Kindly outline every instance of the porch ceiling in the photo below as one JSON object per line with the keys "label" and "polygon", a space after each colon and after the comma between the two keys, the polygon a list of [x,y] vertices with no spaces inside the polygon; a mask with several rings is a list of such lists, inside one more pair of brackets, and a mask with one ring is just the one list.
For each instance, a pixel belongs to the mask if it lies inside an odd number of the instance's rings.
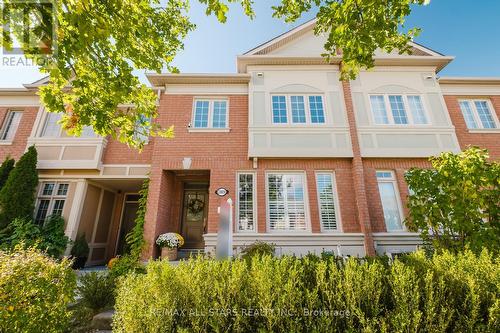
{"label": "porch ceiling", "polygon": [[134,193],[139,191],[143,183],[144,179],[91,179],[92,182],[96,183],[115,191],[120,191],[125,193],[128,192],[132,192]]}

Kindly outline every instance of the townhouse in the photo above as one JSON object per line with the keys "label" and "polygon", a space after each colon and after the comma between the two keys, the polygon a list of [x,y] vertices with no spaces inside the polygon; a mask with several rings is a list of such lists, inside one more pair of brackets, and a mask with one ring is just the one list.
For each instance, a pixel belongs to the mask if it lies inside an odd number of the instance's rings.
{"label": "townhouse", "polygon": [[[276,243],[278,254],[332,251],[341,255],[369,255],[410,251],[420,244],[419,235],[406,231],[404,224],[408,191],[403,175],[410,167],[429,167],[428,157],[446,151],[458,152],[473,144],[489,149],[492,159],[500,159],[500,78],[438,78],[437,73],[454,59],[417,44],[412,44],[412,55],[376,53],[374,69],[363,72],[353,81],[339,81],[341,58],[336,56],[327,62],[321,55],[325,39],[312,33],[314,22],[308,22],[237,57],[237,74],[147,74],[151,88],[158,92],[159,123],[164,126],[175,125],[175,139],[151,138],[141,154],[110,138],[97,137],[89,127],[79,138],[67,136],[57,123],[59,115],[46,112],[35,94],[46,79],[15,89],[0,89],[0,159],[8,155],[17,159],[31,145],[36,145],[39,155],[38,165],[40,180],[34,217],[39,224],[50,214],[60,214],[65,218],[67,235],[73,239],[84,232],[91,249],[88,265],[101,264],[123,251],[124,237],[134,224],[140,186],[147,176],[150,182],[145,229],[146,246],[144,258],[159,256],[155,241],[160,232],[175,231],[186,237],[186,248],[214,252],[217,237],[218,207],[230,197],[234,202],[233,242],[236,251],[242,246],[258,240]],[[218,188],[228,189],[228,194],[222,198],[215,193]]]}

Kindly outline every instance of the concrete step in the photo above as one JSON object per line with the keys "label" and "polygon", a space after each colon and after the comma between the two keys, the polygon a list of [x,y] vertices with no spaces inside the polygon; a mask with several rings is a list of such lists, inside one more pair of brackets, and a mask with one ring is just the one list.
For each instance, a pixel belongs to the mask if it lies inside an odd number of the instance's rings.
{"label": "concrete step", "polygon": [[178,252],[178,259],[187,259],[191,256],[203,255],[204,254],[204,250],[202,249],[179,249]]}
{"label": "concrete step", "polygon": [[93,329],[100,331],[107,331],[111,332],[112,328],[112,318],[114,314],[115,310],[109,310],[98,314],[93,317],[91,325]]}

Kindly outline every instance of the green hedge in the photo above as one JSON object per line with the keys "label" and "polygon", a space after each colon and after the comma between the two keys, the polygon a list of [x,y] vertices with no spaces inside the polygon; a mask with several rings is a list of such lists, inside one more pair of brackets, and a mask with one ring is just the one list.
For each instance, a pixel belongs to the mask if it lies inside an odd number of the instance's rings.
{"label": "green hedge", "polygon": [[63,332],[68,328],[71,313],[67,308],[70,302],[72,302],[76,285],[76,277],[71,268],[71,262],[67,260],[58,262],[35,249],[23,249],[19,247],[12,252],[0,251],[0,332],[38,332],[50,333]]}
{"label": "green hedge", "polygon": [[387,260],[378,259],[370,260],[350,259],[344,263],[333,258],[306,257],[301,259],[292,257],[277,259],[269,257],[254,258],[249,264],[243,260],[221,261],[194,259],[175,267],[167,262],[156,261],[149,264],[145,275],[131,274],[122,280],[118,288],[114,332],[325,332],[339,331],[390,332],[489,332],[500,326],[500,301],[498,296],[500,281],[499,260],[484,252],[479,256],[467,252],[459,255],[441,254],[429,259],[422,253],[416,253],[389,264]]}

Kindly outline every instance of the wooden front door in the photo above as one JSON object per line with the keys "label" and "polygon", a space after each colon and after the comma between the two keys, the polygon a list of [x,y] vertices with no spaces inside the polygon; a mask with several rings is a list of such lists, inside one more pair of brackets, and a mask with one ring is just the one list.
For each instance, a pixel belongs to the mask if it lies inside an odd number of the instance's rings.
{"label": "wooden front door", "polygon": [[129,249],[127,248],[126,239],[127,234],[132,230],[135,224],[135,220],[137,215],[138,205],[138,195],[126,195],[123,210],[121,223],[116,252],[116,255],[122,255],[126,253]]}
{"label": "wooden front door", "polygon": [[206,190],[185,190],[184,193],[183,216],[182,225],[182,235],[185,240],[184,249],[196,249],[204,247],[203,236],[206,230],[208,203],[208,194]]}

